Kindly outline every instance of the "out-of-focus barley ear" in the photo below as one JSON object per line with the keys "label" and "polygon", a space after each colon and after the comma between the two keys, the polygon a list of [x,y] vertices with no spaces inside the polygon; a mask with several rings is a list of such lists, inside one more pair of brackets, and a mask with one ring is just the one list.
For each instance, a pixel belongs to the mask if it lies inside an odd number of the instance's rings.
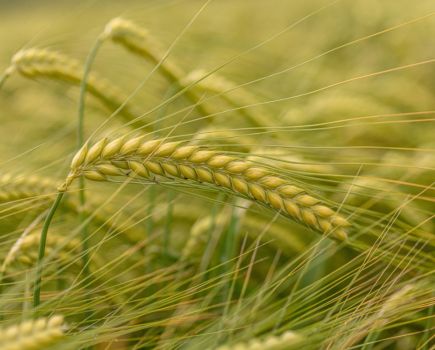
{"label": "out-of-focus barley ear", "polygon": [[[37,230],[19,238],[11,248],[5,258],[1,268],[0,272],[4,274],[8,268],[17,263],[20,263],[27,266],[33,266],[37,260],[40,235],[40,231]],[[46,247],[46,252],[50,253],[56,249],[62,247],[62,250],[59,252],[57,257],[64,261],[66,261],[72,258],[80,251],[80,242],[76,239],[69,239],[60,235],[51,233],[47,238]]]}
{"label": "out-of-focus barley ear", "polygon": [[261,339],[252,339],[246,342],[242,342],[236,343],[232,345],[225,345],[219,346],[214,350],[280,350],[291,349],[300,344],[303,339],[301,335],[291,331],[287,331],[279,336],[269,336],[265,338]]}
{"label": "out-of-focus barley ear", "polygon": [[[80,85],[83,75],[83,68],[78,61],[63,54],[58,52],[46,49],[30,48],[18,52],[13,56],[11,66],[14,71],[28,78],[35,79],[45,78],[64,82],[69,84]],[[91,72],[88,77],[87,86],[87,91],[99,100],[112,111],[116,110],[122,106],[118,113],[127,121],[133,121],[141,122],[135,119],[140,115],[130,104],[126,103],[127,97],[122,91],[111,82],[99,76],[98,74]]]}
{"label": "out-of-focus barley ear", "polygon": [[213,113],[205,104],[201,103],[201,96],[195,88],[183,85],[183,79],[185,75],[184,71],[168,58],[161,46],[146,29],[139,26],[131,21],[121,18],[114,18],[106,25],[103,37],[121,45],[130,51],[143,58],[150,61],[157,66],[158,71],[172,84],[183,90],[186,97],[194,104],[196,109],[205,117]]}
{"label": "out-of-focus barley ear", "polygon": [[58,315],[48,318],[40,318],[38,319],[25,321],[19,324],[10,326],[6,328],[0,329],[0,348],[3,350],[36,350],[43,349],[58,342],[65,336],[66,326],[63,316]]}
{"label": "out-of-focus barley ear", "polygon": [[[198,89],[208,93],[218,95],[244,117],[252,125],[261,129],[268,130],[264,128],[270,127],[275,125],[272,117],[259,105],[254,96],[251,95],[247,90],[242,87],[238,87],[235,83],[215,73],[209,74],[204,69],[200,69],[190,72],[183,80],[183,86],[193,85]],[[251,107],[245,107],[251,105]]]}

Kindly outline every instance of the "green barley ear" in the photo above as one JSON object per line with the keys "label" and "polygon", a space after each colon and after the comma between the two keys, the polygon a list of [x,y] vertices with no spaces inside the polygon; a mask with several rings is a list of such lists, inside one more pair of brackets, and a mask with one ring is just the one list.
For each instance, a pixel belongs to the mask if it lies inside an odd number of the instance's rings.
{"label": "green barley ear", "polygon": [[0,330],[0,348],[3,350],[41,350],[60,341],[65,335],[66,327],[64,321],[63,316],[56,315],[49,318],[41,318],[34,320],[25,321],[20,324],[11,326]]}

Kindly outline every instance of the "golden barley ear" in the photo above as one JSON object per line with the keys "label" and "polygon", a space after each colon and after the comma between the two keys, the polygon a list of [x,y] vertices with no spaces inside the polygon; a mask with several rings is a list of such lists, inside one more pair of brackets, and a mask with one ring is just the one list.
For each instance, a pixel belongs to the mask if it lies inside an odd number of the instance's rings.
{"label": "golden barley ear", "polygon": [[100,140],[93,145],[83,147],[74,158],[64,188],[66,189],[75,178],[82,175],[91,180],[98,181],[108,181],[113,175],[112,170],[106,171],[108,164],[117,167],[120,175],[127,176],[133,175],[153,180],[161,178],[168,180],[193,182],[199,184],[205,184],[257,202],[301,223],[316,231],[330,235],[339,240],[347,239],[346,227],[350,225],[345,218],[337,214],[334,210],[299,186],[279,174],[271,172],[268,168],[253,163],[242,158],[238,158],[209,148],[175,142],[165,142],[161,140],[144,141],[143,136],[131,138],[121,137],[110,142]]}

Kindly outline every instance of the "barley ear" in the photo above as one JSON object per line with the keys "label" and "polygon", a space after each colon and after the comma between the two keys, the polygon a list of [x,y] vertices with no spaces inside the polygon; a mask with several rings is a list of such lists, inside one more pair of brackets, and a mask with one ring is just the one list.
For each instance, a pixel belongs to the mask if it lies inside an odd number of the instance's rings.
{"label": "barley ear", "polygon": [[4,329],[0,329],[0,348],[3,350],[41,350],[60,341],[65,335],[66,326],[63,317],[59,315],[56,315],[49,318],[41,318],[34,320],[25,321],[20,324],[14,325]]}
{"label": "barley ear", "polygon": [[[83,175],[92,180],[99,181],[110,180],[110,176],[115,173],[113,166],[117,167],[121,176],[132,174],[153,180],[163,177],[167,180],[188,181],[200,184],[207,184],[219,189],[228,191],[237,196],[255,201],[272,209],[319,232],[330,235],[335,238],[342,241],[347,239],[346,229],[349,225],[348,221],[320,200],[279,174],[279,170],[275,173],[267,168],[244,159],[203,147],[188,145],[177,142],[164,142],[160,140],[145,141],[142,136],[131,138],[120,138],[111,142],[102,139],[90,147],[94,150],[89,162],[85,162],[88,155],[88,145],[84,146],[76,155],[71,164],[71,170],[66,180],[64,188],[68,187],[75,177]],[[110,164],[110,175],[106,170]]]}

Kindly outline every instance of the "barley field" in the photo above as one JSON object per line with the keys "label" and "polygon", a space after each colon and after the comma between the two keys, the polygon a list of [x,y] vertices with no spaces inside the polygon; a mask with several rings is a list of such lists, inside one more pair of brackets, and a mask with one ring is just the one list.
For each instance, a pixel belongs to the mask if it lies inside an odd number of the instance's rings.
{"label": "barley field", "polygon": [[288,349],[435,350],[435,4],[433,0],[268,0],[129,0],[31,1],[0,1],[0,350],[61,349],[116,350],[284,350]]}

